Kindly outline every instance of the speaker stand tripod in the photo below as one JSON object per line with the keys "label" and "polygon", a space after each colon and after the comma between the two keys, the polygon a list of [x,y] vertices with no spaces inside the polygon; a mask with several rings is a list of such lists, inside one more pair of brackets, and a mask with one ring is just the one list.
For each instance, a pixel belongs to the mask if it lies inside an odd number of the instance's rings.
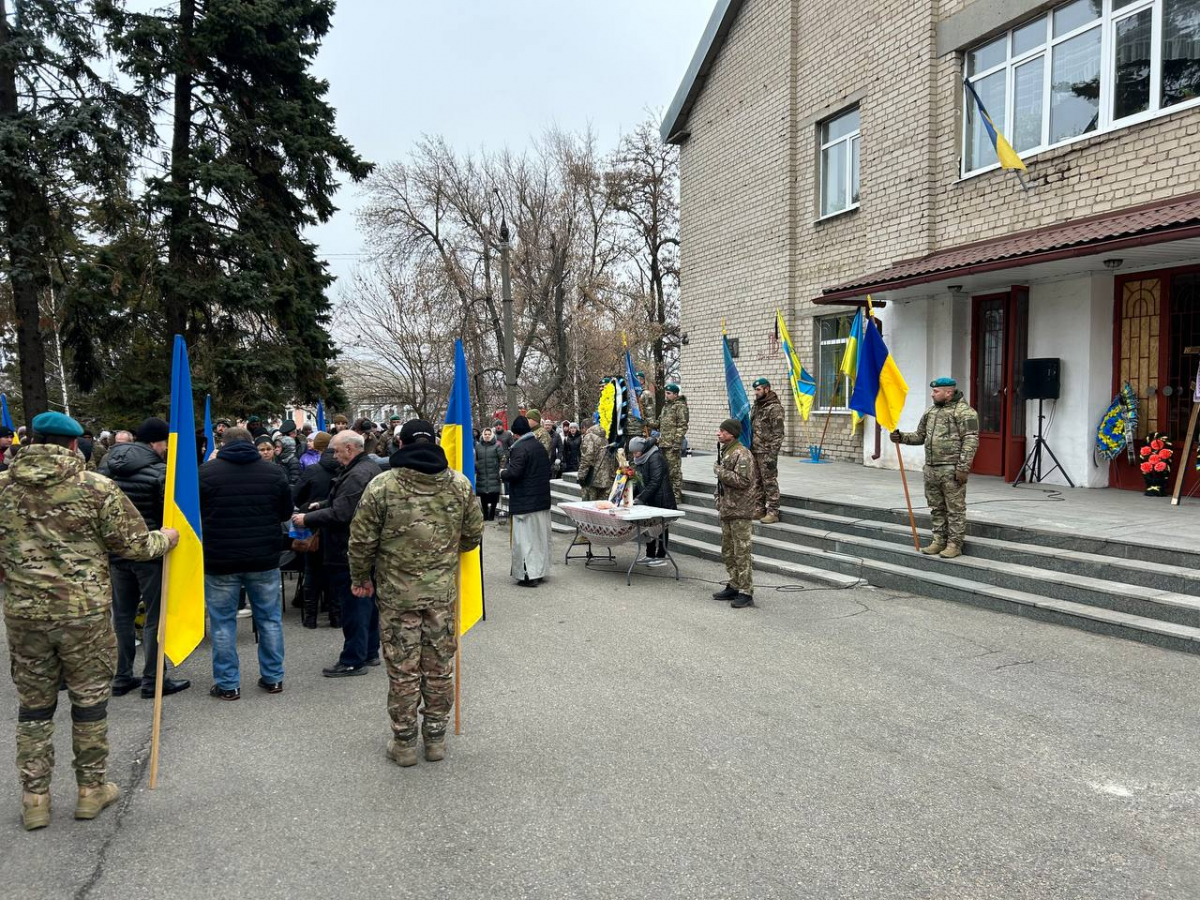
{"label": "speaker stand tripod", "polygon": [[[1074,488],[1075,484],[1055,456],[1043,434],[1044,415],[1043,410],[1043,399],[1038,399],[1038,424],[1037,433],[1034,444],[1017,475],[1012,486],[1016,487],[1023,479],[1031,483],[1040,483],[1057,469],[1061,472],[1069,485]],[[1055,464],[1050,470],[1043,472],[1043,449]]]}

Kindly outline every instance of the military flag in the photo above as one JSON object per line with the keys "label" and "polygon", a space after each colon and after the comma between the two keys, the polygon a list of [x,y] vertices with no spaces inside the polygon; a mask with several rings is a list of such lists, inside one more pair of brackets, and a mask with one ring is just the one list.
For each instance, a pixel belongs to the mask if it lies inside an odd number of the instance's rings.
{"label": "military flag", "polygon": [[792,343],[780,311],[777,309],[777,329],[788,365],[790,385],[798,410],[805,421],[809,418],[815,399],[816,391],[816,381],[803,367]]}
{"label": "military flag", "polygon": [[317,430],[322,432],[325,431],[325,411],[323,402],[323,398],[318,400],[316,415],[317,421]]}
{"label": "military flag", "polygon": [[728,402],[731,417],[740,421],[742,425],[741,441],[747,448],[751,448],[751,407],[746,390],[734,363],[725,328],[723,323],[722,328],[722,343]]}
{"label": "military flag", "polygon": [[625,382],[627,401],[628,405],[627,410],[628,414],[640,420],[643,419],[638,399],[638,389],[639,383],[632,362],[625,333],[623,332],[622,337],[625,354]]}
{"label": "military flag", "polygon": [[[462,340],[455,341],[455,371],[445,421],[441,434],[441,445],[450,467],[464,475],[475,488],[475,456],[468,374]],[[483,587],[481,564],[482,547],[460,555],[460,569],[459,586],[460,594],[459,635],[467,633],[484,615]]]}
{"label": "military flag", "polygon": [[204,457],[204,461],[209,460],[213,455],[215,448],[215,438],[211,414],[211,395],[206,395],[204,423],[203,427],[206,440],[206,449]]}
{"label": "military flag", "polygon": [[6,396],[0,392],[0,425],[12,431],[13,435],[13,445],[19,445],[19,438],[9,410]]}

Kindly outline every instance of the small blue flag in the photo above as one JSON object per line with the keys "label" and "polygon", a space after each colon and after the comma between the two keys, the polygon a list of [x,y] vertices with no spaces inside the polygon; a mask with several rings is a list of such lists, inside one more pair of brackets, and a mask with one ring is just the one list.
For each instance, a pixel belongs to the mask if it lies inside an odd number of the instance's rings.
{"label": "small blue flag", "polygon": [[204,461],[209,460],[212,456],[215,449],[215,439],[211,414],[211,395],[206,395],[205,413],[204,420],[204,432],[206,439],[206,449]]}
{"label": "small blue flag", "polygon": [[323,398],[318,400],[316,416],[317,418],[317,430],[321,432],[325,432],[325,411],[323,402]]}

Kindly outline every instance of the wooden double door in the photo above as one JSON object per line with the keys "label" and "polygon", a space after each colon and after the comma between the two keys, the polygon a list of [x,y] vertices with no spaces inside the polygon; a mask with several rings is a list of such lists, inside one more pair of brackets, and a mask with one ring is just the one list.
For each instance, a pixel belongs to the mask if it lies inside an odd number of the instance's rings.
{"label": "wooden double door", "polygon": [[979,414],[980,430],[979,447],[972,470],[981,475],[1001,476],[1010,482],[1015,479],[1023,463],[1026,450],[1025,402],[1019,396],[1022,368],[1027,355],[1029,293],[1027,286],[1014,286],[1007,292],[972,297],[971,362],[971,379],[969,401]]}
{"label": "wooden double door", "polygon": [[[1172,489],[1182,464],[1185,492],[1195,490],[1199,480],[1195,468],[1195,441],[1190,460],[1181,458],[1192,406],[1194,386],[1200,359],[1200,267],[1138,273],[1116,279],[1114,337],[1113,394],[1128,381],[1139,399],[1139,409],[1136,450],[1148,433],[1163,432],[1175,443],[1176,459],[1170,484]],[[1136,458],[1132,463],[1124,452],[1110,467],[1110,486],[1141,491],[1144,485]]]}

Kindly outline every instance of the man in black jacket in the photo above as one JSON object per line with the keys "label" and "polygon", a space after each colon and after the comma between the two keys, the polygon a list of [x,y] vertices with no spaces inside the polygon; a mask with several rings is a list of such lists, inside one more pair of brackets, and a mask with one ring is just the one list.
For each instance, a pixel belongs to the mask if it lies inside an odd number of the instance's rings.
{"label": "man in black jacket", "polygon": [[211,628],[214,683],[210,695],[229,701],[240,698],[240,673],[237,649],[237,612],[239,593],[245,588],[258,634],[259,686],[270,693],[282,692],[284,647],[281,619],[280,553],[290,544],[281,525],[292,513],[292,495],[281,468],[260,458],[246,429],[238,427],[227,430],[225,444],[214,459],[199,468],[200,500],[204,547],[206,604]]}
{"label": "man in black jacket", "polygon": [[[110,555],[109,567],[113,589],[113,617],[118,649],[117,670],[112,686],[113,695],[122,696],[139,687],[143,698],[152,698],[155,692],[157,645],[162,573],[162,558],[141,562]],[[149,530],[161,529],[164,502],[169,424],[160,418],[147,418],[137,429],[136,442],[118,444],[106,455],[99,469],[100,474],[112,479],[136,507]],[[135,618],[141,603],[145,605],[142,647],[144,656],[141,678],[132,676],[136,650]],[[169,678],[164,674],[163,695],[172,694],[190,688],[190,680]]]}
{"label": "man in black jacket", "polygon": [[321,531],[327,590],[338,598],[345,644],[337,663],[322,670],[326,678],[365,674],[368,666],[380,665],[379,615],[374,596],[358,597],[353,594],[347,557],[350,526],[364,489],[383,470],[365,453],[363,437],[354,431],[345,431],[335,436],[330,445],[343,469],[334,481],[328,498],[318,509],[295,514],[292,519],[293,525]]}
{"label": "man in black jacket", "polygon": [[[667,459],[659,449],[655,438],[634,437],[630,442],[629,448],[632,455],[632,461],[639,478],[634,487],[635,502],[646,506],[673,510],[677,508]],[[651,565],[665,565],[667,534],[665,527],[660,537],[650,540],[647,544],[646,556]]]}
{"label": "man in black jacket", "polygon": [[[327,432],[318,432],[313,441],[313,448],[321,454],[317,463],[307,466],[292,489],[295,508],[303,512],[318,506],[329,497],[334,479],[342,467],[330,447],[331,437]],[[304,576],[304,604],[302,614],[302,624],[307,628],[316,628],[323,597],[328,608],[330,627],[340,627],[340,605],[336,596],[326,589],[326,577],[323,559],[323,550],[319,548],[304,554],[305,569]]]}
{"label": "man in black jacket", "polygon": [[514,422],[512,431],[518,437],[512,446],[505,469],[501,473],[501,478],[510,486],[509,509],[512,518],[512,552],[510,573],[521,587],[537,587],[546,575],[549,567],[551,516],[551,473],[549,456],[524,416],[518,416]]}

